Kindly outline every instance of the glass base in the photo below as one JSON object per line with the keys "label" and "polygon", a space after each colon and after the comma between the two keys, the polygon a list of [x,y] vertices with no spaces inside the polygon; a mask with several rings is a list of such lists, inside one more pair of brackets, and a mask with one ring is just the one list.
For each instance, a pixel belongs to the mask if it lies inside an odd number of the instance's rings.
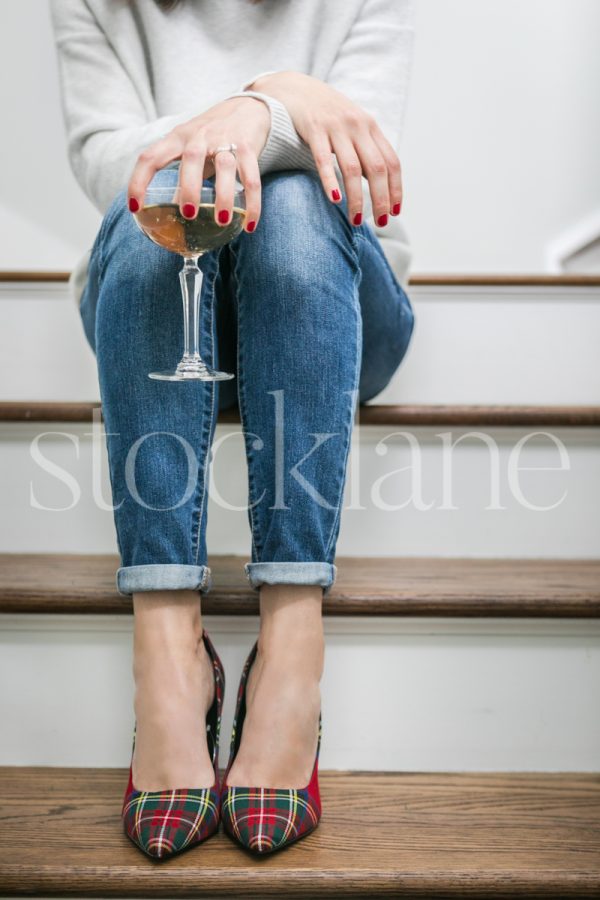
{"label": "glass base", "polygon": [[180,362],[176,369],[149,373],[149,378],[157,380],[176,381],[186,381],[190,380],[209,381],[221,381],[233,379],[235,376],[232,374],[213,370],[206,366],[201,359],[188,359]]}

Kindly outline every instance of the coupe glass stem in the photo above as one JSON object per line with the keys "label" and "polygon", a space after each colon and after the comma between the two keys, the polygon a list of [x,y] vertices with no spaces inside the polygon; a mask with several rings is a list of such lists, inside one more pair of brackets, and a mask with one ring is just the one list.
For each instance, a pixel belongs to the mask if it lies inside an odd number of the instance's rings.
{"label": "coupe glass stem", "polygon": [[197,264],[198,257],[184,257],[184,265],[179,274],[184,310],[184,355],[178,366],[178,370],[187,369],[191,366],[198,367],[204,367],[204,363],[200,357],[199,348],[200,297],[203,275]]}

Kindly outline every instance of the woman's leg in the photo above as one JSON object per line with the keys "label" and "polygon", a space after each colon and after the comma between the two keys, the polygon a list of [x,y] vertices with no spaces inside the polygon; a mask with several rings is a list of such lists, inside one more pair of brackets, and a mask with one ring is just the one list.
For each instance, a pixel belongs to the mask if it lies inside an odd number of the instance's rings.
{"label": "woman's leg", "polygon": [[238,319],[238,392],[248,460],[252,561],[246,568],[250,583],[260,590],[261,621],[257,655],[247,686],[247,709],[241,746],[228,780],[230,784],[296,788],[308,782],[314,761],[320,703],[319,686],[323,665],[322,593],[330,587],[335,577],[334,559],[346,466],[358,390],[361,354],[360,275],[355,238],[343,210],[329,203],[316,176],[291,170],[263,178],[263,213],[253,236],[242,235],[229,248]]}
{"label": "woman's leg", "polygon": [[[107,441],[117,536],[121,559],[116,581],[120,593],[133,595],[136,738],[133,778],[137,788],[148,790],[211,785],[214,778],[206,744],[205,719],[214,691],[212,668],[201,640],[202,624],[198,591],[209,586],[205,537],[209,448],[214,428],[218,398],[215,383],[169,383],[148,379],[148,372],[174,364],[181,355],[183,320],[178,279],[181,259],[145,239],[126,208],[125,193],[118,195],[103,222],[92,253],[88,285],[82,301],[82,317],[88,339],[96,353]],[[217,253],[200,260],[204,272],[201,353],[211,363],[212,302],[219,276]]]}
{"label": "woman's leg", "polygon": [[138,790],[162,790],[186,787],[210,787],[214,781],[214,774],[206,740],[206,716],[214,698],[213,667],[201,638],[203,628],[198,591],[172,591],[137,592],[133,596],[134,618],[134,660],[136,737],[133,770],[133,783]]}
{"label": "woman's leg", "polygon": [[247,686],[247,709],[241,746],[228,779],[230,784],[293,788],[307,783],[314,763],[324,646],[321,611],[322,590],[329,588],[335,575],[333,561],[339,525],[346,462],[356,398],[367,401],[385,387],[400,364],[410,341],[414,323],[411,304],[395,277],[371,228],[351,228],[345,216],[345,203],[336,208],[327,201],[316,177],[305,173],[283,172],[264,178],[262,222],[250,241],[243,236],[232,244],[227,266],[231,295],[236,296],[239,325],[238,391],[248,453],[252,563],[246,567],[250,583],[259,589],[261,619],[258,652]]}

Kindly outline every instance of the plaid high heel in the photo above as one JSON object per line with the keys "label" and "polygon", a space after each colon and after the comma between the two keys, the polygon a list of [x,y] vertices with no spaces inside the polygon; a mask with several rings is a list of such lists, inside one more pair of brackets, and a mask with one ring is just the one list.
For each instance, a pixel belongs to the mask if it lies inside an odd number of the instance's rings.
{"label": "plaid high heel", "polygon": [[221,816],[226,832],[245,848],[259,854],[264,854],[281,849],[307,835],[317,827],[321,816],[321,804],[318,777],[318,764],[322,730],[320,715],[316,757],[310,782],[306,787],[297,789],[280,789],[253,787],[233,787],[227,785],[227,779],[239,748],[246,711],[245,695],[249,672],[257,653],[258,643],[255,643],[246,662],[242,674],[238,694],[231,741],[230,757],[222,784],[221,801]]}
{"label": "plaid high heel", "polygon": [[[218,769],[218,748],[225,681],[223,666],[207,634],[203,630],[203,641],[213,665],[215,688],[215,697],[206,717],[208,748],[215,775],[213,787],[149,791],[139,791],[133,785],[131,764],[129,771],[129,779],[122,806],[122,816],[125,833],[144,853],[153,858],[166,858],[206,840],[218,830],[220,809],[220,793]],[[132,763],[136,729],[134,725]]]}

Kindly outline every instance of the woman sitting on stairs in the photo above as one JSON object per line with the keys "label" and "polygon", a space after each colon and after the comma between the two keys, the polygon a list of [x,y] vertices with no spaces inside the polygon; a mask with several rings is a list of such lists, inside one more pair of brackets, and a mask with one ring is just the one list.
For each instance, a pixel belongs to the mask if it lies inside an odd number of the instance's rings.
{"label": "woman sitting on stairs", "polygon": [[[402,188],[398,149],[413,42],[413,0],[221,0],[51,0],[71,164],[79,184],[104,217],[94,245],[73,273],[85,333],[97,359],[121,565],[116,575],[118,591],[134,599],[135,740],[122,814],[126,834],[148,855],[163,858],[199,843],[217,830],[220,819],[231,837],[257,854],[279,849],[315,829],[321,814],[318,779],[324,649],[322,598],[333,584],[346,466],[356,405],[373,397],[389,383],[405,354],[413,329],[412,307],[402,287],[408,268],[408,249],[401,222]],[[200,596],[211,587],[206,544],[208,463],[217,412],[238,403],[246,442],[252,551],[245,573],[260,599],[260,630],[240,683],[229,766],[222,782],[216,766],[225,675],[203,625]],[[203,179],[215,180],[215,221],[223,226],[231,220],[235,168],[246,191],[245,229],[229,244],[203,256],[201,356],[237,374],[234,381],[167,383],[146,377],[157,364],[177,358],[182,325],[177,256],[147,241],[133,221],[150,184],[177,181],[181,189],[180,215],[193,220]]]}

